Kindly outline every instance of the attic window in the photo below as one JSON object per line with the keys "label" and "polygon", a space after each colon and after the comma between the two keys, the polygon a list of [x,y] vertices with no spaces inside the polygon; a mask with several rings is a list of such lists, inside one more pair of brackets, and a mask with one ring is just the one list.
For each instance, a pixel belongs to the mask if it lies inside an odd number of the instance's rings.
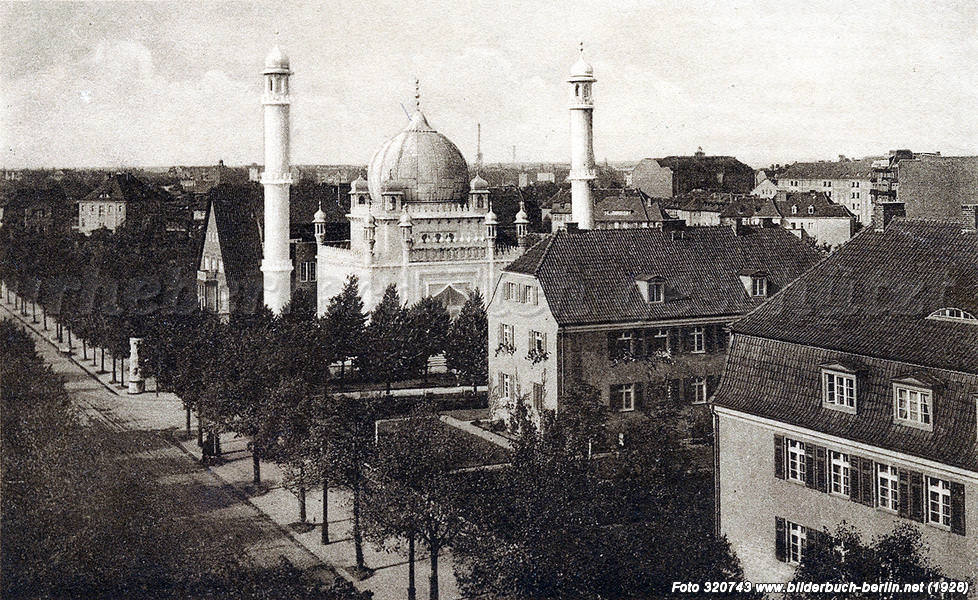
{"label": "attic window", "polygon": [[639,290],[646,303],[663,303],[665,295],[665,282],[664,278],[657,276],[639,276],[636,280]]}
{"label": "attic window", "polygon": [[752,284],[751,295],[755,297],[767,297],[767,276],[752,276]]}
{"label": "attic window", "polygon": [[793,214],[797,214],[798,210],[798,209],[797,205],[792,205],[791,209],[791,213]]}
{"label": "attic window", "polygon": [[815,213],[815,209],[814,205],[809,205],[808,209],[808,213],[809,215],[813,215]]}
{"label": "attic window", "polygon": [[957,308],[943,308],[931,313],[927,318],[929,319],[950,321],[957,322],[964,322],[974,324],[978,324],[978,317],[971,313]]}

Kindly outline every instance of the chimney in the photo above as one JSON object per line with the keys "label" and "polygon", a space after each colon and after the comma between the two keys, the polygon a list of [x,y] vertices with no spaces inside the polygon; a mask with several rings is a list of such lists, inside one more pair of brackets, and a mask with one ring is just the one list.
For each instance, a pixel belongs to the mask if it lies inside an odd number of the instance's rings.
{"label": "chimney", "polygon": [[874,213],[872,219],[875,231],[882,232],[893,218],[906,216],[905,204],[901,202],[879,202],[874,207]]}
{"label": "chimney", "polygon": [[661,227],[664,232],[680,232],[684,230],[686,225],[685,220],[681,219],[667,219],[661,222]]}
{"label": "chimney", "polygon": [[567,222],[566,227],[566,231],[569,235],[573,235],[579,233],[580,229],[578,223],[574,222]]}
{"label": "chimney", "polygon": [[740,218],[733,218],[731,225],[735,236],[740,236],[744,235],[749,228],[746,224],[744,219]]}

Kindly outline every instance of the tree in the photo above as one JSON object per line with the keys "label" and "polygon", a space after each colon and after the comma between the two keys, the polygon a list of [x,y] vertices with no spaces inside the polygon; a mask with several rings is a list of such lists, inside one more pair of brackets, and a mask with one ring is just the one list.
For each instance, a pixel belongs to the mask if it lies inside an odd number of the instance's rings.
{"label": "tree", "polygon": [[359,371],[366,374],[373,380],[378,380],[385,383],[387,393],[390,393],[392,381],[403,375],[406,361],[406,320],[407,312],[402,305],[395,286],[392,282],[386,289],[381,301],[370,313],[370,321],[365,330],[364,342],[357,357],[357,366]]}
{"label": "tree", "polygon": [[358,356],[363,338],[366,319],[363,302],[359,295],[358,278],[352,274],[345,283],[341,292],[329,300],[324,320],[324,325],[328,332],[334,346],[336,358],[341,359],[341,380],[345,379],[345,365],[348,358]]}
{"label": "tree", "polygon": [[[413,578],[413,546],[416,539],[428,548],[431,567],[429,598],[435,600],[439,597],[438,576],[438,555],[466,526],[464,515],[467,510],[467,495],[466,474],[457,472],[467,450],[459,438],[452,435],[428,407],[421,407],[406,420],[398,422],[396,430],[380,439],[375,467],[371,472],[371,483],[366,522],[373,538],[383,543],[392,541],[398,547],[406,540],[408,545],[411,577]],[[409,590],[413,591],[413,579],[409,583]]]}
{"label": "tree", "polygon": [[444,348],[451,325],[451,319],[445,306],[437,300],[431,297],[424,297],[407,309],[406,339],[408,352],[407,361],[407,370],[412,377],[422,372],[426,382],[428,375],[428,362],[431,357],[444,352]]}
{"label": "tree", "polygon": [[480,384],[485,385],[488,374],[488,323],[483,298],[477,288],[465,302],[459,315],[451,326],[445,349],[446,360],[448,368],[458,373],[463,381],[473,386],[474,392]]}
{"label": "tree", "polygon": [[299,521],[306,524],[306,491],[316,483],[319,473],[310,465],[317,458],[319,447],[311,432],[313,424],[321,413],[320,396],[301,379],[283,378],[270,390],[268,410],[265,414],[268,441],[263,444],[269,456],[282,467],[285,475],[284,484],[296,494],[299,508]]}
{"label": "tree", "polygon": [[[898,524],[889,533],[875,537],[870,544],[864,543],[858,531],[852,525],[842,522],[834,532],[811,532],[801,563],[796,570],[793,580],[797,582],[830,583],[875,582],[914,583],[947,580],[941,569],[932,563],[927,556],[928,548],[922,540],[920,529],[909,523]],[[816,597],[827,600],[862,599],[888,597],[877,592],[867,593],[845,591],[841,593],[817,594],[799,592],[786,594],[789,600],[803,600]],[[967,593],[951,587],[951,593],[945,597],[966,599]],[[925,596],[925,590],[921,590],[920,596]]]}

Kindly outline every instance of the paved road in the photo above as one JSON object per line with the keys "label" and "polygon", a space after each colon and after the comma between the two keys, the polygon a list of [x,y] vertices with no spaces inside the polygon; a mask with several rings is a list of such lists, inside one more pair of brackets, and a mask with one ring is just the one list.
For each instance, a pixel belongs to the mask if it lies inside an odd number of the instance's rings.
{"label": "paved road", "polygon": [[[186,518],[191,519],[213,539],[227,539],[240,553],[239,559],[242,565],[275,566],[284,557],[293,564],[328,583],[336,577],[318,558],[296,542],[280,527],[247,501],[239,490],[223,482],[198,463],[173,441],[184,425],[180,404],[147,396],[135,398],[113,394],[73,362],[59,353],[50,343],[31,332],[36,341],[39,353],[64,380],[69,394],[93,425],[107,427],[115,431],[124,432],[129,460],[138,460],[144,470],[161,483],[173,500],[186,509]],[[0,318],[10,318],[10,311],[3,305],[0,309]]]}

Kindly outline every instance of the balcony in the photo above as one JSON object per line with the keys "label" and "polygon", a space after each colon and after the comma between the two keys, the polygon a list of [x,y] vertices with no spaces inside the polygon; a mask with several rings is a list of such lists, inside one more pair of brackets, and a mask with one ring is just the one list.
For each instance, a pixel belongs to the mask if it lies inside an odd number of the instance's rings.
{"label": "balcony", "polygon": [[217,280],[217,274],[218,274],[216,270],[197,270],[197,280],[202,282],[215,281]]}

